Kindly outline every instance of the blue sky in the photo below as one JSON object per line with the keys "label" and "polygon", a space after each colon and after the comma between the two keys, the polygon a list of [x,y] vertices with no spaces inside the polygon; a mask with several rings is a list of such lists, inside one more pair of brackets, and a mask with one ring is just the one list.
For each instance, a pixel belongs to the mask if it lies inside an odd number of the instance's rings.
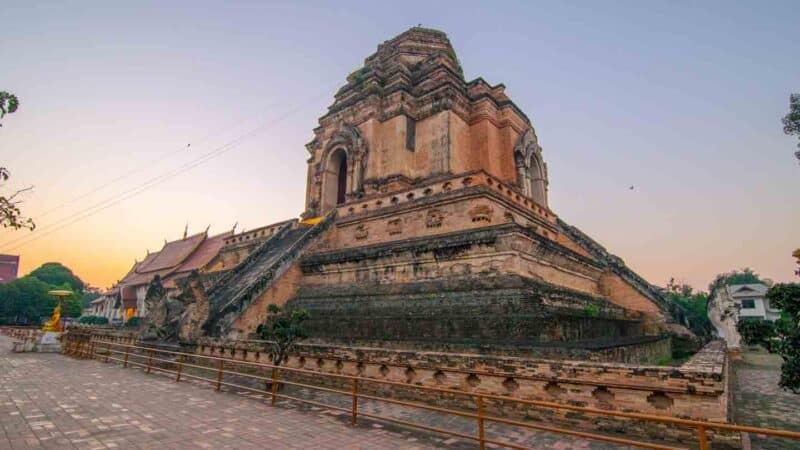
{"label": "blue sky", "polygon": [[[505,83],[507,93],[532,118],[550,170],[550,207],[565,220],[582,228],[652,282],[662,284],[672,276],[703,288],[716,273],[747,265],[775,280],[791,280],[794,264],[790,251],[800,246],[798,197],[800,168],[793,156],[796,140],[782,134],[780,119],[787,111],[789,93],[800,91],[800,60],[796,56],[798,9],[793,2],[402,2],[282,2],[96,2],[46,3],[5,1],[0,7],[5,26],[0,39],[0,88],[19,95],[20,111],[6,118],[0,136],[0,162],[12,170],[14,186],[36,186],[24,205],[43,231],[59,219],[170,170],[257,127],[264,129],[219,157],[92,216],[29,242],[25,232],[0,231],[0,249],[21,254],[25,272],[47,260],[62,260],[95,285],[106,286],[123,275],[136,258],[181,234],[187,220],[191,231],[228,229],[236,222],[248,229],[298,215],[303,209],[306,151],[304,146],[339,85],[382,42],[417,24],[447,31],[469,79],[480,76],[492,83]],[[55,211],[45,213],[125,173],[128,177]]]}

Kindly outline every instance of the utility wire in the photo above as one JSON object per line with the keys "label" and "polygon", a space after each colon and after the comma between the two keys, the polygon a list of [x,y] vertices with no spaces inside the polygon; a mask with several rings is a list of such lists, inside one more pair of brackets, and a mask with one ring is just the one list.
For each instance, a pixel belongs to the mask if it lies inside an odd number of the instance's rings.
{"label": "utility wire", "polygon": [[[213,131],[196,140],[191,141],[186,146],[182,146],[168,153],[153,159],[132,170],[127,171],[121,175],[115,178],[101,184],[81,194],[43,212],[37,215],[39,219],[48,215],[53,212],[62,208],[67,205],[83,199],[95,193],[119,182],[156,164],[169,159],[175,155],[186,152],[192,144],[203,142],[212,136],[237,126],[248,120],[256,115],[251,115],[236,121],[235,121],[219,130]],[[277,106],[280,106],[281,102],[276,101],[268,105],[259,112],[267,111]],[[336,85],[325,91],[326,93]]]}
{"label": "utility wire", "polygon": [[0,244],[4,247],[9,246],[3,251],[12,251],[47,236],[68,226],[85,219],[139,194],[180,174],[232,150],[248,138],[285,119],[328,94],[329,90],[326,91],[303,104],[291,110],[279,117],[241,135],[225,144],[210,151],[193,160],[188,162],[169,172],[153,177],[140,185],[110,197],[106,199],[65,217],[39,230],[34,231],[35,235],[28,235]]}

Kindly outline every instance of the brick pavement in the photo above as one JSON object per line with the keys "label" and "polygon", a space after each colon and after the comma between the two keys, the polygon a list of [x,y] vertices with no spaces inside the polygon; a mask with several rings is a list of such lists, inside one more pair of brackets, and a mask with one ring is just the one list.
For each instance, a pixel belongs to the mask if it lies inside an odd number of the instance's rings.
{"label": "brick pavement", "polygon": [[[74,359],[58,354],[10,353],[10,339],[0,335],[0,423],[4,432],[0,437],[0,449],[55,448],[134,448],[138,449],[229,448],[241,449],[260,448],[372,449],[383,448],[411,449],[436,448],[472,449],[478,446],[472,441],[361,419],[357,428],[349,426],[349,414],[287,401],[280,401],[277,408],[269,406],[260,395],[247,391],[218,393],[206,382],[192,381],[175,383],[173,379],[157,372],[147,376],[141,369],[124,369],[113,363]],[[490,424],[486,434],[532,448],[566,450],[619,448],[614,445],[554,434]],[[470,434],[476,433],[474,420],[362,399],[359,410]],[[350,399],[301,390],[302,397],[348,407]]]}
{"label": "brick pavement", "polygon": [[[743,359],[733,363],[734,378],[733,383],[733,417],[736,424],[800,431],[800,396],[780,389],[778,385],[782,360],[778,355],[771,354],[760,348],[748,348],[742,354]],[[755,435],[750,435],[752,449],[800,449],[800,442]]]}
{"label": "brick pavement", "polygon": [[209,448],[261,449],[265,448],[364,449],[418,449],[438,447],[435,438],[391,431],[377,424],[366,423],[354,429],[345,421],[322,410],[304,411],[283,407],[273,407],[248,397],[223,393],[188,383],[176,383],[167,377],[147,375],[140,371],[94,361],[75,360],[58,354],[10,353],[10,338],[0,335],[0,449],[52,448],[65,449],[164,449]]}

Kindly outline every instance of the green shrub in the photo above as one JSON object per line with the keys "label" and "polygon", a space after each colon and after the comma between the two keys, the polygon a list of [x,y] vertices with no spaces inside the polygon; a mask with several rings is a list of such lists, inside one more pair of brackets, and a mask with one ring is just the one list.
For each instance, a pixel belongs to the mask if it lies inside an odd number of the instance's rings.
{"label": "green shrub", "polygon": [[78,322],[82,324],[95,325],[108,325],[108,318],[101,316],[83,316],[79,318]]}
{"label": "green shrub", "polygon": [[137,317],[132,317],[126,322],[125,322],[124,326],[129,327],[138,327],[139,325],[139,318]]}
{"label": "green shrub", "polygon": [[762,345],[769,350],[769,340],[776,336],[776,330],[774,322],[758,319],[740,319],[737,325],[737,329],[746,345]]}

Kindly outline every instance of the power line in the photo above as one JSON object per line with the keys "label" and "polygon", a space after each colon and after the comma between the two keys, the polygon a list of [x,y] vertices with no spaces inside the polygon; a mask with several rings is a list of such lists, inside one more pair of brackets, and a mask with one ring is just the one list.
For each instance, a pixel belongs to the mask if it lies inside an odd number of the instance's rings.
{"label": "power line", "polygon": [[[37,218],[42,218],[62,208],[67,205],[83,199],[95,193],[119,182],[135,174],[140,172],[153,165],[169,159],[175,155],[185,152],[190,145],[204,141],[213,135],[218,133],[235,127],[243,123],[255,115],[251,115],[242,119],[235,121],[219,130],[212,131],[202,137],[166,154],[151,160],[132,170],[127,171],[121,175],[113,179],[103,183],[85,192],[39,214]],[[261,112],[269,110],[279,105],[282,103],[277,101],[270,104],[260,111]],[[326,93],[336,86],[336,84],[324,92]]]}
{"label": "power line", "polygon": [[152,178],[138,186],[113,196],[65,217],[39,230],[34,231],[35,235],[28,235],[0,244],[4,246],[12,245],[3,251],[11,251],[36,241],[77,222],[83,220],[147,190],[197,166],[217,157],[233,149],[246,139],[283,120],[326,95],[330,90],[326,91],[279,117],[241,135],[225,144],[210,151],[193,160],[186,163],[171,171]]}

